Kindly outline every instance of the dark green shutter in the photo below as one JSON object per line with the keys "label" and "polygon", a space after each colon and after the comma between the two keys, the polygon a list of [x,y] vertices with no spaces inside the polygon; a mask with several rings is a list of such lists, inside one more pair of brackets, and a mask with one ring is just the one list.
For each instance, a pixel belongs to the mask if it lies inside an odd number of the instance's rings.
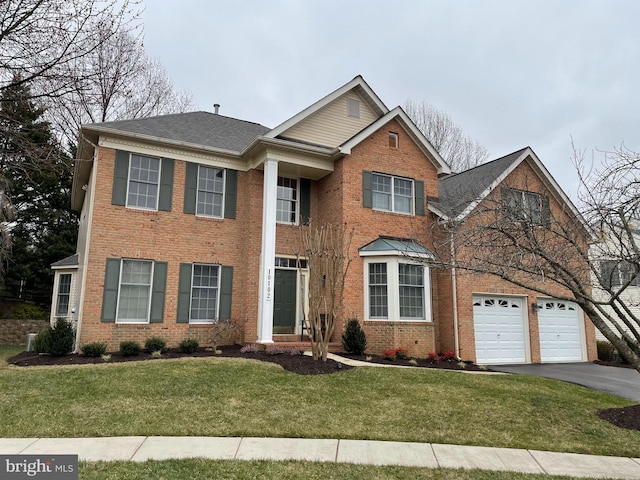
{"label": "dark green shutter", "polygon": [[238,171],[227,169],[226,172],[225,187],[224,210],[224,218],[235,219],[236,217],[237,189],[237,177]]}
{"label": "dark green shutter", "polygon": [[174,160],[169,158],[162,158],[161,163],[161,172],[158,207],[158,210],[163,211],[171,211],[172,203],[173,182],[174,172]]}
{"label": "dark green shutter", "polygon": [[189,214],[195,214],[196,210],[197,185],[198,179],[198,164],[189,162],[186,164],[185,181],[184,206],[183,212]]}
{"label": "dark green shutter", "polygon": [[363,208],[372,208],[372,172],[368,171],[363,171]]}
{"label": "dark green shutter", "polygon": [[425,215],[425,210],[424,187],[424,181],[415,180],[415,214],[423,216]]}
{"label": "dark green shutter", "polygon": [[311,180],[304,178],[300,178],[300,223],[305,225],[309,224],[310,217],[311,203]]}
{"label": "dark green shutter", "polygon": [[179,273],[178,301],[177,314],[177,323],[188,323],[190,315],[191,286],[192,274],[192,263],[181,263]]}
{"label": "dark green shutter", "polygon": [[541,214],[542,216],[542,225],[548,228],[551,226],[551,217],[550,212],[549,197],[547,196],[542,196],[542,206],[541,204],[542,210]]}
{"label": "dark green shutter", "polygon": [[219,320],[227,320],[231,318],[232,291],[233,283],[233,267],[229,266],[222,266],[221,269],[220,299],[219,316]]}
{"label": "dark green shutter", "polygon": [[112,191],[112,205],[120,205],[124,206],[126,204],[127,188],[129,165],[129,160],[130,156],[129,152],[118,150],[116,152],[114,168],[114,177]]}
{"label": "dark green shutter", "polygon": [[101,321],[112,323],[116,321],[116,314],[120,275],[120,259],[116,259],[108,258],[106,262],[105,276],[103,298]]}
{"label": "dark green shutter", "polygon": [[167,262],[154,262],[153,285],[152,284],[151,300],[150,323],[163,323],[164,311],[167,271]]}

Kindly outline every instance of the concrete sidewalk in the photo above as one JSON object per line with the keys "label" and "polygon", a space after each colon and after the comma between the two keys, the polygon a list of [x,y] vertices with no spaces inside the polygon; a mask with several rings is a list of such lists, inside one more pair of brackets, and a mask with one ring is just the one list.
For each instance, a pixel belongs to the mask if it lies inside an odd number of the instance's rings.
{"label": "concrete sidewalk", "polygon": [[189,458],[196,457],[227,460],[254,460],[258,459],[356,463],[376,465],[395,465],[432,468],[459,468],[561,475],[577,477],[635,479],[640,479],[640,459],[588,455],[516,449],[400,442],[326,439],[254,438],[226,437],[135,437],[72,438],[0,438],[0,455],[17,454],[78,454],[80,460],[93,461],[139,461]]}

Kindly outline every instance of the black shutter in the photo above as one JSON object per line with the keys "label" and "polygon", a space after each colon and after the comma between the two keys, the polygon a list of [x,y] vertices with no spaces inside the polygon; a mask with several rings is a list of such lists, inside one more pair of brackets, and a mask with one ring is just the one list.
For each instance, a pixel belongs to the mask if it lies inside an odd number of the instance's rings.
{"label": "black shutter", "polygon": [[300,223],[305,225],[309,224],[310,217],[311,201],[311,180],[304,178],[300,178]]}
{"label": "black shutter", "polygon": [[112,190],[112,204],[124,206],[126,203],[129,163],[130,153],[125,151],[117,150],[115,155],[114,172],[114,176]]}
{"label": "black shutter", "polygon": [[233,266],[222,266],[221,269],[220,297],[219,316],[219,320],[229,320],[231,317],[232,293],[233,281]]}
{"label": "black shutter", "polygon": [[103,322],[111,323],[115,322],[118,297],[120,273],[120,259],[108,258],[106,262],[105,276],[101,320]]}
{"label": "black shutter", "polygon": [[425,216],[425,209],[424,186],[424,181],[415,180],[415,215]]}
{"label": "black shutter", "polygon": [[196,210],[197,193],[198,171],[198,164],[190,162],[186,163],[185,182],[184,205],[183,212],[189,214],[195,214]]}
{"label": "black shutter", "polygon": [[163,323],[164,311],[167,271],[167,262],[154,262],[153,285],[152,284],[151,300],[150,323]]}
{"label": "black shutter", "polygon": [[227,169],[226,172],[225,187],[224,210],[224,218],[235,219],[236,217],[237,189],[237,177],[238,171]]}
{"label": "black shutter", "polygon": [[171,211],[172,203],[173,182],[174,172],[174,160],[169,158],[162,158],[161,163],[161,173],[159,193],[158,210],[163,211]]}
{"label": "black shutter", "polygon": [[190,315],[191,286],[192,274],[192,263],[181,263],[179,273],[178,303],[177,312],[177,323],[188,323]]}
{"label": "black shutter", "polygon": [[368,171],[363,171],[363,208],[372,208],[372,172]]}

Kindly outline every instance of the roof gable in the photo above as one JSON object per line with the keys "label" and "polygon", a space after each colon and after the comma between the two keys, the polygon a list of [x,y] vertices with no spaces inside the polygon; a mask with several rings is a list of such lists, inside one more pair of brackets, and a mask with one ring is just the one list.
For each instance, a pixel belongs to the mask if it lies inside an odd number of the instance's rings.
{"label": "roof gable", "polygon": [[348,140],[340,146],[341,153],[346,154],[350,154],[352,149],[371,135],[393,120],[397,121],[414,141],[416,144],[435,166],[439,175],[444,174],[449,174],[451,171],[448,165],[436,150],[408,116],[401,107],[396,107],[391,111],[384,115]]}
{"label": "roof gable", "polygon": [[[342,101],[345,106],[343,111],[346,115],[346,106],[347,98],[362,99],[361,111],[371,118],[377,118],[387,113],[388,109],[382,101],[369,86],[361,76],[356,76],[354,79],[311,105],[273,129],[263,136],[267,138],[285,137],[294,138],[290,135],[300,135],[300,131],[308,123],[314,123],[327,120],[326,115],[335,115],[332,111],[342,107]],[[355,133],[355,131],[344,137],[345,140]],[[309,138],[301,138],[301,140],[309,142]],[[364,125],[359,127],[362,129]]]}
{"label": "roof gable", "polygon": [[529,146],[490,162],[478,166],[463,172],[439,179],[439,197],[432,210],[438,215],[456,221],[462,221],[523,162],[527,162],[557,200],[568,207],[572,214],[581,221],[585,229],[589,231],[581,215],[573,203]]}

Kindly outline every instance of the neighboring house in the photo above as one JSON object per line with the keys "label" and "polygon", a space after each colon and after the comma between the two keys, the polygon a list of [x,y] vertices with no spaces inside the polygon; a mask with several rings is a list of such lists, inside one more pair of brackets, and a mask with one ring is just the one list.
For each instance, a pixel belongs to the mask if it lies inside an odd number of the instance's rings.
{"label": "neighboring house", "polygon": [[[595,273],[592,273],[593,295],[595,300],[608,301],[616,294],[635,318],[640,318],[640,275],[634,275],[634,268],[632,264],[621,259],[620,252],[624,244],[626,255],[633,256],[637,248],[629,245],[624,240],[624,235],[605,230],[601,230],[598,235],[599,241],[594,243],[590,249],[590,256],[593,262],[598,264],[598,268],[602,284],[596,277]],[[640,246],[640,230],[635,229],[633,235],[635,244]],[[605,323],[620,337],[620,330],[609,321],[605,319]],[[611,307],[605,307],[606,311],[615,318],[619,318]],[[598,329],[596,333],[597,340],[608,340]],[[625,331],[630,332],[630,330],[622,321],[618,321],[618,325]],[[633,223],[634,228],[638,227]]]}
{"label": "neighboring house", "polygon": [[78,255],[75,254],[52,264],[51,267],[54,273],[54,279],[51,314],[50,315],[50,323],[53,325],[57,319],[62,318],[75,321],[74,314],[77,301],[77,289]]}
{"label": "neighboring house", "polygon": [[[481,287],[477,292],[429,264],[434,248],[433,228],[448,185],[456,180],[445,162],[399,106],[390,111],[360,75],[274,129],[216,114],[197,112],[83,126],[72,192],[72,207],[81,212],[78,248],[76,316],[79,346],[94,341],[106,342],[110,349],[117,349],[120,341],[162,336],[172,346],[187,338],[195,338],[202,344],[209,342],[218,319],[232,319],[242,326],[242,341],[249,343],[293,342],[301,340],[303,312],[308,308],[308,271],[306,259],[295,257],[299,226],[311,219],[316,226],[327,222],[352,227],[351,263],[346,281],[343,310],[333,338],[338,343],[346,319],[356,316],[365,328],[370,352],[403,346],[414,356],[456,348],[463,358],[488,363],[505,360],[521,362],[540,361],[536,324],[527,315],[533,295],[513,289]],[[482,312],[474,326],[473,303],[490,297],[500,303],[508,289],[510,303],[520,303],[522,329],[527,331],[525,355],[487,356],[474,340],[474,329],[483,332]],[[593,326],[579,320],[581,360],[593,359]],[[540,163],[531,151],[530,160],[516,164]],[[505,165],[494,179],[512,168]],[[559,197],[567,201],[555,181]]]}

